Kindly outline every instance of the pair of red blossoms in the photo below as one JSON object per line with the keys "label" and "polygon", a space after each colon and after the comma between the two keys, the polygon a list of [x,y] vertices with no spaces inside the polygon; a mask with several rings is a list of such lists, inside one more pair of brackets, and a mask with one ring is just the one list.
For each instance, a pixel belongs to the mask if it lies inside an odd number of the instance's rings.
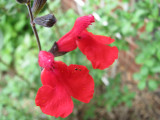
{"label": "pair of red blossoms", "polygon": [[[39,65],[44,68],[41,74],[41,79],[43,86],[39,88],[35,101],[36,105],[40,107],[43,113],[56,117],[60,117],[64,118],[71,114],[74,106],[72,101],[71,96],[80,101],[87,103],[92,99],[94,91],[94,82],[92,77],[89,73],[89,70],[85,66],[79,65],[72,65],[68,66],[64,63],[59,61],[54,61],[54,56],[52,53],[44,51],[40,51],[39,56]],[[110,47],[105,44],[110,44],[115,41],[109,37],[99,35],[95,35],[85,29],[93,22],[95,22],[94,17],[95,16],[89,15],[88,16],[84,16],[77,18],[73,27],[70,32],[69,32],[57,41],[58,49],[61,52],[68,52],[74,50],[78,47],[84,55],[86,55],[88,60],[90,60],[94,69],[99,69],[103,70],[113,64],[113,63],[118,57],[118,51],[117,47]]]}

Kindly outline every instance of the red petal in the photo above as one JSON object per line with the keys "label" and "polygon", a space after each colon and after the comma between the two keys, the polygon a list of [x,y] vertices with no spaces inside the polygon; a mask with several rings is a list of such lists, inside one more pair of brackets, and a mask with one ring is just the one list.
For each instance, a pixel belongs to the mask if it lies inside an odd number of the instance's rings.
{"label": "red petal", "polygon": [[94,82],[92,77],[89,73],[89,71],[85,66],[79,65],[71,65],[68,67],[69,75],[68,79],[64,81],[64,82],[70,91],[71,96],[72,96],[77,99],[83,102],[87,103],[92,99],[94,91]]}
{"label": "red petal", "polygon": [[72,111],[73,107],[73,103],[71,99],[71,96],[83,102],[88,103],[93,96],[94,90],[94,83],[93,78],[89,75],[89,71],[85,66],[77,65],[70,65],[69,67],[65,64],[62,62],[55,62],[54,64],[54,68],[55,69],[51,70],[44,69],[41,74],[41,78],[43,86],[39,89],[36,98],[36,105],[41,107],[42,112],[49,115],[57,117],[67,117]]}
{"label": "red petal", "polygon": [[53,87],[55,87],[58,81],[56,77],[54,72],[50,70],[44,69],[43,70],[41,73],[41,80],[43,85],[47,85]]}
{"label": "red petal", "polygon": [[53,88],[49,86],[43,86],[38,90],[37,95],[35,99],[35,102],[38,107],[39,105],[43,113],[45,113],[45,114],[57,117],[61,117],[64,118],[68,116],[68,115],[72,113],[73,107],[73,103],[71,98],[65,90],[64,87],[58,84],[57,83],[56,87],[53,87]]}
{"label": "red petal", "polygon": [[72,29],[74,33],[78,35],[79,34],[83,31],[90,25],[91,25],[91,23],[95,22],[94,16],[92,15],[87,15],[89,16],[84,16],[77,18],[74,25]]}
{"label": "red petal", "polygon": [[79,41],[78,39],[77,44],[82,53],[86,55],[88,59],[89,60],[90,60],[94,69],[100,69],[102,70],[108,67],[113,64],[113,63],[118,57],[118,51],[117,47],[111,47],[104,44],[102,44],[98,42],[94,39],[95,38],[91,36],[85,32],[83,32],[80,36]]}
{"label": "red petal", "polygon": [[79,34],[84,30],[93,22],[94,22],[94,17],[91,15],[87,15],[89,16],[83,16],[76,19],[78,20],[76,20],[74,25],[71,31],[66,34],[61,38],[57,41],[59,51],[66,52],[72,51],[72,50],[76,49],[77,45],[76,44],[76,39]]}
{"label": "red petal", "polygon": [[74,33],[73,34],[72,30],[66,34],[57,41],[58,49],[59,51],[64,52],[68,52],[73,50],[77,48],[76,41],[75,43],[76,38],[76,34],[75,36]]}
{"label": "red petal", "polygon": [[85,32],[91,36],[98,42],[104,44],[110,44],[114,42],[115,40],[109,37],[100,35],[94,35],[93,33],[89,32],[86,30]]}
{"label": "red petal", "polygon": [[89,75],[89,71],[85,66],[79,65],[72,65],[68,66],[66,65],[62,62],[56,62],[56,69],[55,67],[54,71],[49,71],[46,69],[43,70],[41,74],[41,78],[42,82],[43,85],[47,85],[53,87],[55,87],[59,81],[62,85],[63,85],[65,89],[70,95],[79,100],[83,102],[88,103],[93,96],[94,90],[94,83],[93,78]]}
{"label": "red petal", "polygon": [[38,62],[40,67],[47,68],[47,69],[52,68],[54,61],[54,57],[52,53],[44,51],[40,51],[39,53],[39,57]]}

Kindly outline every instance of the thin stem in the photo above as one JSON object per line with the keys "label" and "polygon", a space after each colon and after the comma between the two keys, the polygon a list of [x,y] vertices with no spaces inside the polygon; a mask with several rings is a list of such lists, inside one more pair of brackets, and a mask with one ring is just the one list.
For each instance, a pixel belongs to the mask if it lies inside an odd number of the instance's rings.
{"label": "thin stem", "polygon": [[26,2],[27,9],[28,8],[30,19],[30,23],[32,27],[32,29],[36,38],[39,50],[40,52],[41,50],[41,46],[38,34],[36,29],[35,24],[33,20],[34,20],[33,15],[31,10],[30,1],[31,0],[29,0],[27,4]]}

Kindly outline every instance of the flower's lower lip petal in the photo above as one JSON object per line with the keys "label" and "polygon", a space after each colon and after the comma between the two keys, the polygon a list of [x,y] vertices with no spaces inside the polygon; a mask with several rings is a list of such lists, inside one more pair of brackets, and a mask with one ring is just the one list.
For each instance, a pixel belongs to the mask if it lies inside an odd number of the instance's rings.
{"label": "flower's lower lip petal", "polygon": [[81,39],[77,41],[77,44],[82,53],[86,55],[88,60],[90,60],[94,69],[100,69],[102,70],[108,67],[114,63],[114,62],[118,57],[118,51],[117,47],[111,47],[96,41],[94,37],[89,34],[85,32],[84,31],[81,35]]}
{"label": "flower's lower lip petal", "polygon": [[105,36],[101,35],[96,35],[92,33],[87,31],[86,29],[84,32],[89,35],[93,38],[95,38],[93,39],[100,43],[105,44],[110,44],[114,42],[115,40],[110,37]]}
{"label": "flower's lower lip petal", "polygon": [[56,78],[56,76],[54,74],[54,70],[43,69],[43,71],[41,73],[41,80],[43,85],[47,85],[53,87],[55,87],[58,81]]}
{"label": "flower's lower lip petal", "polygon": [[50,115],[52,116],[65,118],[66,117],[70,114],[72,113],[73,107],[74,107],[73,102],[71,98],[71,96],[69,96],[69,95],[61,85],[58,85],[54,88],[49,87],[51,86],[45,86],[47,85],[40,87],[37,93],[37,95],[35,101],[36,105],[40,107],[43,113],[48,114],[46,115]]}
{"label": "flower's lower lip petal", "polygon": [[66,78],[68,74],[67,70],[67,66],[65,63],[58,61],[57,63],[55,60],[54,66],[54,70],[43,69],[43,70],[41,73],[41,78],[43,86],[39,89],[36,98],[36,105],[40,107],[43,113],[45,113],[45,114],[57,117],[63,117],[63,118],[68,116],[72,111],[73,107],[73,103],[71,97],[71,96],[66,88],[63,81],[67,79]]}
{"label": "flower's lower lip petal", "polygon": [[68,66],[68,71],[69,75],[68,79],[67,79],[63,82],[67,85],[66,86],[70,92],[71,96],[77,99],[82,102],[88,103],[93,97],[94,89],[94,82],[92,77],[89,73],[89,71],[85,66],[79,65],[75,65],[71,64],[73,65]]}

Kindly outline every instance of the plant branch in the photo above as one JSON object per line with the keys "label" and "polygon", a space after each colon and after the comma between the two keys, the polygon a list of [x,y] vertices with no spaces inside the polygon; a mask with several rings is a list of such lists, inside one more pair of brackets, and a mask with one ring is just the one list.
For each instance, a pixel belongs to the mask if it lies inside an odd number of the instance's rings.
{"label": "plant branch", "polygon": [[33,20],[34,20],[33,15],[31,10],[30,1],[31,0],[29,0],[27,4],[26,2],[27,9],[28,8],[30,19],[30,23],[33,31],[36,38],[39,50],[40,52],[41,50],[41,46],[38,34],[36,29],[35,24]]}

